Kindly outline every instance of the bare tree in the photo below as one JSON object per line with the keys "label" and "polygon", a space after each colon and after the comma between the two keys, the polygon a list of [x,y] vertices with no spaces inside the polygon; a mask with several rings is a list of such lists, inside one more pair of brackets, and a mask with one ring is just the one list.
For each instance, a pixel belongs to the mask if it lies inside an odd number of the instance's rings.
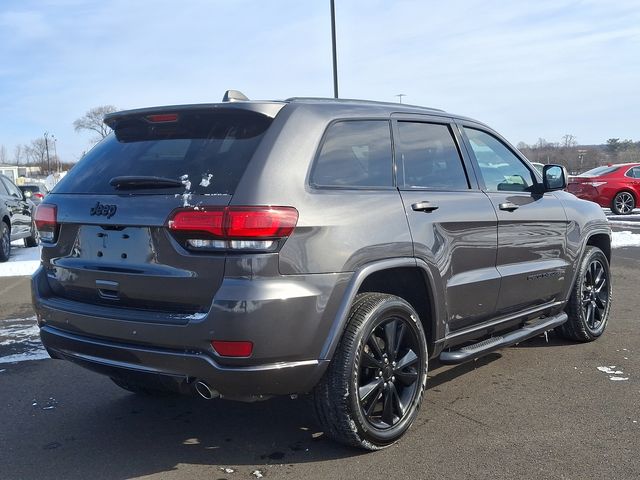
{"label": "bare tree", "polygon": [[571,134],[567,134],[562,137],[561,142],[561,146],[566,148],[570,148],[575,146],[577,145],[577,141],[575,136]]}
{"label": "bare tree", "polygon": [[14,153],[14,163],[19,166],[24,158],[25,154],[24,146],[23,146],[19,144],[15,146]]}
{"label": "bare tree", "polygon": [[4,145],[0,145],[0,164],[6,164],[8,160],[7,153],[6,149]]}
{"label": "bare tree", "polygon": [[25,146],[25,151],[28,163],[30,163],[41,167],[41,170],[44,171],[47,169],[47,148],[45,139],[41,137],[33,140],[29,146]]}
{"label": "bare tree", "polygon": [[102,106],[95,107],[86,112],[84,116],[78,119],[73,122],[74,128],[76,132],[80,132],[84,130],[97,133],[99,135],[93,139],[92,139],[95,143],[108,135],[111,130],[108,126],[103,123],[103,120],[106,114],[114,112],[117,110],[115,106],[111,105],[104,105]]}

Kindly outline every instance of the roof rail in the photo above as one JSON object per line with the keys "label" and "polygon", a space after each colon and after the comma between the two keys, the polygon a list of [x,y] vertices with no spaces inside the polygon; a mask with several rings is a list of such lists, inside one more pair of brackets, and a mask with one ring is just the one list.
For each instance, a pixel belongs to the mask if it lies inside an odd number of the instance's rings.
{"label": "roof rail", "polygon": [[396,107],[400,105],[404,107],[423,109],[428,111],[445,112],[445,110],[429,107],[393,102],[387,102],[358,99],[354,99],[319,97],[292,97],[284,100],[291,103],[308,101],[334,103],[356,103],[365,105],[369,104],[385,106],[392,106]]}
{"label": "roof rail", "polygon": [[224,95],[222,101],[223,102],[247,101],[249,101],[249,98],[247,97],[241,92],[237,90],[227,90]]}

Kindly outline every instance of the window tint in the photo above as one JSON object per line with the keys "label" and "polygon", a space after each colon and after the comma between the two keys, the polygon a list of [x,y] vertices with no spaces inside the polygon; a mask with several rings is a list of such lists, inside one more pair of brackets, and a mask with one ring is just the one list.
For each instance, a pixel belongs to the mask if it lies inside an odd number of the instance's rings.
{"label": "window tint", "polygon": [[412,122],[398,122],[398,139],[396,143],[396,148],[399,178],[398,183],[402,186],[408,188],[430,188],[448,190],[468,189],[469,186],[460,156],[450,130],[448,126],[444,125]]}
{"label": "window tint", "polygon": [[0,195],[4,195],[8,197],[9,193],[3,182],[4,178],[2,177],[0,177]]}
{"label": "window tint", "polygon": [[584,177],[590,177],[608,175],[606,174],[612,173],[616,171],[621,167],[618,166],[600,166],[587,171],[577,176]]}
{"label": "window tint", "polygon": [[534,183],[532,173],[517,156],[510,151],[503,143],[496,138],[482,131],[470,128],[464,128],[469,140],[479,166],[487,191],[528,191]]}
{"label": "window tint", "polygon": [[311,179],[312,184],[318,186],[353,187],[388,187],[393,186],[392,175],[392,159],[389,121],[368,120],[366,121],[343,121],[332,124],[329,128],[312,172]]}
{"label": "window tint", "polygon": [[[117,191],[109,183],[112,178],[119,176],[157,176],[179,179],[187,174],[191,185],[191,192],[198,194],[233,194],[238,182],[271,122],[270,118],[253,112],[220,110],[216,112],[199,111],[179,112],[179,121],[153,124],[136,117],[121,120],[113,133],[91,150],[55,187],[55,193],[112,194]],[[135,193],[176,193],[184,188],[135,189]]]}
{"label": "window tint", "polygon": [[2,177],[2,181],[4,184],[8,192],[8,194],[16,197],[22,199],[23,197],[21,192],[8,178],[4,177]]}
{"label": "window tint", "polygon": [[640,167],[632,167],[626,174],[626,176],[633,178],[640,178]]}

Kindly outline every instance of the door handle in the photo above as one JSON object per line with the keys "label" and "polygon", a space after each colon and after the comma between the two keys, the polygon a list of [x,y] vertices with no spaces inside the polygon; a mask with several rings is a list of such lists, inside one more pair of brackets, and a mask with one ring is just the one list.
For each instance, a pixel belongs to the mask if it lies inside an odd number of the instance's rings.
{"label": "door handle", "polygon": [[431,212],[439,208],[438,206],[430,203],[431,202],[425,201],[420,201],[422,202],[417,202],[412,204],[411,207],[414,211]]}
{"label": "door handle", "polygon": [[519,206],[511,202],[507,202],[499,204],[499,209],[502,210],[511,212],[519,208]]}

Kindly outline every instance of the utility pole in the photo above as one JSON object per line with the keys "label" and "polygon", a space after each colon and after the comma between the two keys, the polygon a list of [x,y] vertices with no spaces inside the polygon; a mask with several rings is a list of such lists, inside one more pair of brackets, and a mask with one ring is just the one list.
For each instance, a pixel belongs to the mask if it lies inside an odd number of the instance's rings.
{"label": "utility pole", "polygon": [[407,95],[405,94],[396,94],[398,95],[394,95],[399,98],[399,103],[402,104],[402,97]]}
{"label": "utility pole", "polygon": [[50,135],[53,140],[54,159],[56,171],[59,173],[60,171],[60,161],[57,155],[57,139],[54,135]]}
{"label": "utility pole", "polygon": [[50,174],[51,171],[50,166],[50,160],[48,142],[48,132],[44,132],[45,145],[47,158],[47,174]]}
{"label": "utility pole", "polygon": [[338,99],[338,88],[337,65],[337,58],[336,39],[335,16],[335,9],[334,0],[330,0],[331,14],[332,47],[333,69],[334,98]]}

